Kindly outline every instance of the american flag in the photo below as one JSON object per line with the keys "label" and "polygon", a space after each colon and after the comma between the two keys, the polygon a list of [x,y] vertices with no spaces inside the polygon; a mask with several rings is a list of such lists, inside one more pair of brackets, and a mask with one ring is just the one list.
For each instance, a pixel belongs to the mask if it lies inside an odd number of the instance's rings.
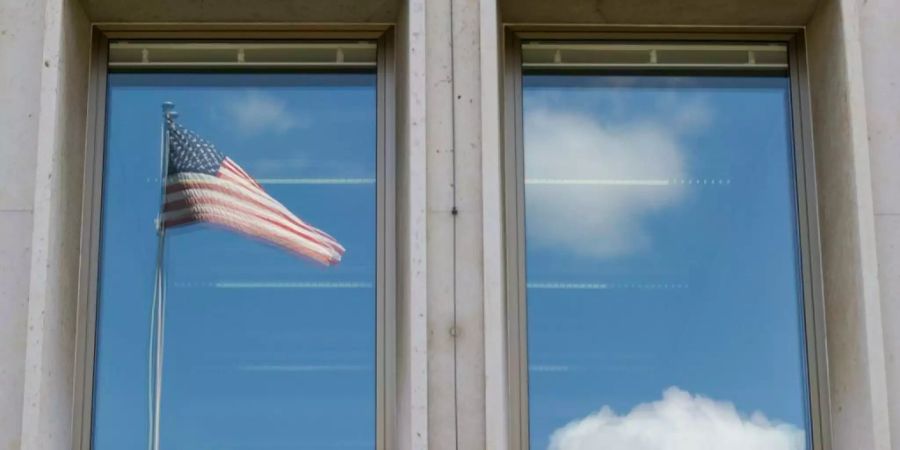
{"label": "american flag", "polygon": [[200,222],[207,222],[269,242],[325,265],[338,264],[345,250],[335,239],[324,232],[304,222],[266,192],[261,185],[232,160],[217,150],[214,145],[176,122],[173,117],[166,117],[168,165],[163,212],[163,227],[170,228]]}

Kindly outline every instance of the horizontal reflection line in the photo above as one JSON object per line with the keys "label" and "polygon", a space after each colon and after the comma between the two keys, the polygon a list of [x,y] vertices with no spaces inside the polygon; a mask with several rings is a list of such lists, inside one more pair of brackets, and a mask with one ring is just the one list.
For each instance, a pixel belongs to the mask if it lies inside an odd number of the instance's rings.
{"label": "horizontal reflection line", "polygon": [[[260,178],[255,180],[261,184],[272,185],[361,185],[369,185],[377,183],[375,178]],[[149,183],[159,183],[159,177],[149,177],[145,180]]]}
{"label": "horizontal reflection line", "polygon": [[369,282],[326,282],[321,282],[221,282],[199,283],[174,283],[174,287],[208,287],[230,289],[276,288],[277,289],[369,289],[373,287],[373,284]]}
{"label": "horizontal reflection line", "polygon": [[567,365],[529,365],[529,371],[534,372],[569,372],[572,368]]}
{"label": "horizontal reflection line", "polygon": [[[733,181],[728,178],[689,178],[667,179],[564,179],[542,178],[529,178],[525,180],[525,185],[570,185],[603,186],[661,186],[684,185],[730,185]],[[372,185],[378,181],[374,178],[259,178],[258,182],[265,185]],[[147,182],[159,183],[159,179],[148,177]]]}
{"label": "horizontal reflection line", "polygon": [[660,186],[671,185],[670,181],[665,179],[555,179],[540,178],[536,179],[525,179],[525,185],[619,185]]}
{"label": "horizontal reflection line", "polygon": [[607,284],[601,283],[527,283],[527,288],[532,289],[608,289],[611,287]]}
{"label": "horizontal reflection line", "polygon": [[728,178],[688,178],[666,179],[564,179],[542,178],[528,178],[524,181],[526,185],[571,185],[604,186],[661,186],[684,185],[730,185],[732,180]]}
{"label": "horizontal reflection line", "polygon": [[359,371],[364,371],[371,370],[371,367],[362,365],[246,365],[238,367],[240,371],[271,372],[316,372]]}
{"label": "horizontal reflection line", "polygon": [[376,180],[375,178],[263,178],[256,180],[262,184],[268,184],[272,185],[277,184],[282,184],[289,185],[293,184],[298,185],[354,185],[375,184]]}
{"label": "horizontal reflection line", "polygon": [[687,289],[689,286],[685,283],[566,283],[544,282],[526,283],[527,289],[558,289],[581,290],[595,290],[618,289],[645,289],[649,290],[656,289]]}

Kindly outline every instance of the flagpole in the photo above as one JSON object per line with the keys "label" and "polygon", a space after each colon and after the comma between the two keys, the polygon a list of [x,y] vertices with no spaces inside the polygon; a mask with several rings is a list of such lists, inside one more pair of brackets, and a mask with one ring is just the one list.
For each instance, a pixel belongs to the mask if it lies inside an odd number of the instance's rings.
{"label": "flagpole", "polygon": [[152,364],[153,376],[148,382],[152,384],[152,407],[149,449],[154,450],[160,450],[160,422],[164,352],[165,312],[165,304],[166,292],[164,259],[165,251],[165,228],[163,219],[166,191],[166,182],[168,171],[169,148],[168,121],[176,118],[178,113],[173,110],[175,104],[167,101],[162,104],[163,120],[161,130],[160,196],[159,211],[156,221],[157,241],[156,272],[153,305],[153,310],[151,314],[151,328],[155,324],[153,331],[156,343],[151,344],[153,360]]}

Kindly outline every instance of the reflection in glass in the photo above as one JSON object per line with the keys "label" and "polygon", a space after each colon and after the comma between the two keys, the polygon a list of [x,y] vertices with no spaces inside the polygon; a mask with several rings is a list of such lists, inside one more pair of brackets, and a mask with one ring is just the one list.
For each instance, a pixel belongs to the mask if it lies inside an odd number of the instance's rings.
{"label": "reflection in glass", "polygon": [[787,77],[732,77],[560,75],[525,74],[523,91],[529,415],[531,449],[572,450],[705,450],[802,450],[808,448],[808,418],[798,239],[788,81]]}
{"label": "reflection in glass", "polygon": [[269,194],[303,219],[334,236],[347,249],[340,264],[328,268],[267,244],[208,224],[194,224],[168,231],[166,241],[167,288],[164,382],[161,410],[161,449],[239,449],[330,448],[371,449],[375,447],[376,281],[376,102],[374,73],[266,74],[113,73],[109,76],[95,382],[93,449],[136,449],[148,447],[148,354],[157,238],[154,225],[160,202],[159,166],[162,101],[174,101],[180,114],[178,122],[208,140],[260,182]]}

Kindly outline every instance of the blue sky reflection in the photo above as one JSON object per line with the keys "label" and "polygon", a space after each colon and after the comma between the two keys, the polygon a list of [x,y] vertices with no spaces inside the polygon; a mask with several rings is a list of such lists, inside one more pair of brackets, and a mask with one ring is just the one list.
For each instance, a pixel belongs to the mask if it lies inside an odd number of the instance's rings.
{"label": "blue sky reflection", "polygon": [[531,448],[558,450],[715,450],[801,450],[807,447],[808,424],[795,197],[788,80],[780,77],[688,77],[672,76],[526,75],[524,80],[525,214]]}
{"label": "blue sky reflection", "polygon": [[180,123],[205,138],[264,184],[265,190],[301,218],[331,234],[347,248],[342,263],[325,268],[274,246],[203,224],[174,229],[167,234],[167,318],[160,446],[166,450],[239,449],[372,449],[375,445],[376,103],[375,73],[341,74],[114,74],[110,75],[105,159],[93,449],[146,449],[148,421],[148,343],[156,248],[154,222],[159,208],[160,106],[163,101],[175,101]]}

